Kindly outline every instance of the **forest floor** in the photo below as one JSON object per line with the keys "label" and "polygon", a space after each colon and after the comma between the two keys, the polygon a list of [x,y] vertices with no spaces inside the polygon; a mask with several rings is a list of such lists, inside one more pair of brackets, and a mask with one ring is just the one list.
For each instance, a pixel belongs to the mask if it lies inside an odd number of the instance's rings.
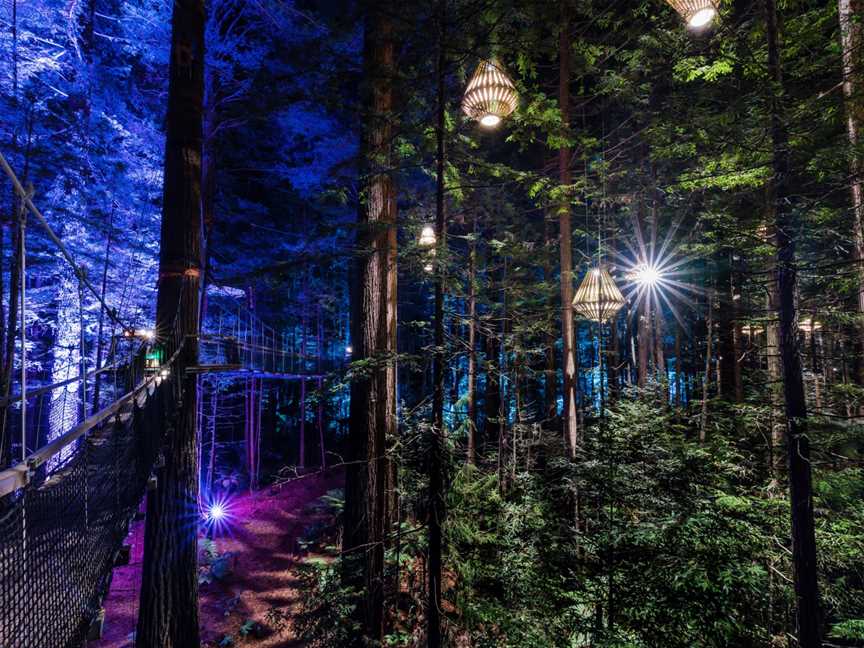
{"label": "forest floor", "polygon": [[[232,646],[253,645],[257,648],[285,648],[303,645],[292,638],[291,619],[298,603],[299,594],[296,568],[303,555],[297,542],[312,525],[328,523],[328,512],[312,506],[329,491],[344,485],[343,472],[334,470],[321,474],[310,474],[273,489],[268,487],[259,491],[235,496],[228,504],[230,518],[226,529],[218,534],[214,541],[217,554],[229,567],[223,577],[200,584],[199,605],[202,644],[206,646],[228,645]],[[131,547],[130,565],[115,568],[109,593],[104,602],[106,616],[102,640],[87,643],[89,648],[129,648],[134,645],[133,634],[137,617],[143,551],[144,521],[132,523],[127,542]],[[261,624],[247,638],[240,632],[244,624]],[[273,612],[285,625],[280,631],[271,630]],[[228,635],[232,642],[224,641]]]}

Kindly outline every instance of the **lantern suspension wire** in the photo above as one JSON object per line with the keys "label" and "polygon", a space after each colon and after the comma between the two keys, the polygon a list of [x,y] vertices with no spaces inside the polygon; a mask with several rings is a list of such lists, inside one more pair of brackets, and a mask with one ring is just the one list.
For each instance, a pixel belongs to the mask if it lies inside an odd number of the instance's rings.
{"label": "lantern suspension wire", "polygon": [[[603,262],[602,230],[606,207],[602,207],[598,218],[597,235],[597,265],[589,269],[573,298],[572,307],[587,319],[600,323],[607,321],[615,317],[622,307],[626,304],[626,300]],[[588,220],[587,193],[586,194],[586,232],[589,224]],[[605,204],[605,175],[602,182],[603,192],[603,201]],[[586,177],[588,161],[586,157]],[[605,173],[601,167],[600,173]]]}

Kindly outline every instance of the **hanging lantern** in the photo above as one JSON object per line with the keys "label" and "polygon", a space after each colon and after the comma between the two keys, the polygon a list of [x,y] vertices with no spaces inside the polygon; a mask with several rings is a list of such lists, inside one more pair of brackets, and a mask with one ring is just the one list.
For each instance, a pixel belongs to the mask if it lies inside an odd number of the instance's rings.
{"label": "hanging lantern", "polygon": [[760,334],[764,332],[764,328],[758,325],[746,324],[741,327],[741,333],[749,337],[755,336]]}
{"label": "hanging lantern", "polygon": [[498,125],[502,119],[510,115],[516,109],[518,102],[518,94],[513,83],[500,64],[495,60],[481,62],[469,82],[464,95],[462,105],[463,110],[467,116],[478,121],[481,125],[492,128]]}
{"label": "hanging lantern", "polygon": [[627,302],[606,268],[593,268],[588,273],[577,290],[572,303],[573,308],[579,313],[588,319],[600,322],[606,321],[614,317]]}
{"label": "hanging lantern", "polygon": [[431,247],[435,245],[437,241],[437,239],[434,228],[428,225],[423,227],[418,242],[419,245],[423,247]]}
{"label": "hanging lantern", "polygon": [[810,318],[806,318],[799,320],[798,328],[805,333],[811,333],[818,330],[822,329],[822,323],[817,320]]}
{"label": "hanging lantern", "polygon": [[699,28],[707,26],[715,17],[717,13],[717,3],[713,0],[667,0],[668,4],[677,11],[686,22],[689,27],[694,28]]}

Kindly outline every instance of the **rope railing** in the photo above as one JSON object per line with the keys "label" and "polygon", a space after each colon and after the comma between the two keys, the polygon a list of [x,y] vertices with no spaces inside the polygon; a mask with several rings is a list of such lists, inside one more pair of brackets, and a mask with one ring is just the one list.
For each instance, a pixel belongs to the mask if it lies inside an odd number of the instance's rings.
{"label": "rope railing", "polygon": [[[87,273],[52,229],[1,153],[0,165],[12,183],[19,202],[19,232],[16,256],[20,296],[16,326],[9,334],[18,338],[7,364],[20,370],[17,393],[12,394],[12,376],[5,374],[5,394],[0,394],[3,449],[9,440],[17,441],[20,461],[0,474],[0,648],[61,648],[82,643],[104,592],[129,524],[140,503],[161,444],[166,421],[175,415],[182,382],[171,378],[182,369],[179,362],[186,338],[180,333],[179,302],[170,329],[141,340],[87,278]],[[57,309],[57,337],[27,339],[27,214],[35,217],[45,235],[74,273],[64,318]],[[96,298],[94,304],[111,321],[120,326],[121,334],[112,336],[104,367],[87,367],[85,299],[89,294]],[[30,345],[48,358],[51,381],[39,361],[28,362],[27,352]]]}
{"label": "rope railing", "polygon": [[181,397],[182,380],[172,380],[187,340],[180,331],[176,312],[170,333],[159,339],[169,357],[158,368],[148,367],[144,351],[136,353],[126,367],[126,383],[134,386],[96,413],[85,418],[15,466],[0,473],[0,621],[0,646],[6,648],[64,648],[82,643],[110,582],[110,574],[134,513],[138,508],[161,445],[166,422],[173,417]]}
{"label": "rope railing", "polygon": [[[139,337],[87,278],[87,272],[53,230],[1,153],[0,164],[19,198],[19,303],[20,317],[8,335],[17,338],[15,362],[6,362],[20,371],[16,394],[7,368],[0,397],[0,455],[7,446],[19,460],[9,467],[9,457],[2,458],[0,477],[0,648],[64,648],[81,643],[105,592],[115,560],[143,494],[162,442],[166,422],[175,414],[184,381],[172,379],[181,372],[196,372],[203,367],[184,367],[181,354],[189,338],[180,332],[179,306],[183,297],[181,293],[170,330]],[[269,326],[249,310],[236,304],[231,309],[219,308],[218,326],[198,336],[200,362],[264,376],[307,378],[324,367],[310,350],[320,351],[305,335],[299,351],[295,338]],[[31,214],[74,273],[77,284],[77,311],[62,321],[58,313],[57,334],[70,322],[77,323],[76,340],[44,342],[27,338],[27,214]],[[101,313],[120,327],[121,334],[112,336],[105,366],[88,368],[84,294],[92,295]],[[42,354],[50,359],[52,379],[28,373],[28,346],[38,345],[35,366]]]}
{"label": "rope railing", "polygon": [[[142,497],[161,443],[160,426],[175,408],[176,390],[170,387],[180,381],[166,382],[151,378],[137,390],[96,415],[32,458],[26,468],[30,476],[38,475],[37,463],[42,462],[43,473],[0,499],[0,621],[0,644],[5,648],[60,648],[82,644],[108,584],[108,578],[132,519]],[[61,446],[70,452],[57,455]],[[49,458],[60,456],[60,461],[49,462]],[[148,396],[142,406],[143,392]]]}
{"label": "rope railing", "polygon": [[[5,157],[0,152],[0,166],[12,185],[14,194],[18,200],[18,237],[15,253],[18,286],[11,286],[19,302],[15,307],[10,293],[10,309],[17,326],[17,343],[4,350],[15,354],[16,358],[4,358],[0,381],[3,391],[0,395],[0,467],[9,463],[15,455],[23,461],[31,450],[53,439],[70,427],[79,423],[86,412],[98,410],[105,400],[122,395],[117,374],[122,369],[116,364],[88,369],[84,292],[94,297],[102,314],[126,331],[131,329],[88,278],[84,265],[79,263],[64,243],[53,230],[42,212],[32,200],[32,190],[26,189]],[[77,282],[77,339],[72,346],[58,345],[51,350],[53,384],[46,384],[45,376],[31,376],[28,358],[27,295],[27,214],[36,219],[51,245],[59,251],[62,258],[69,266]],[[18,365],[18,395],[9,395],[14,381],[11,370]],[[11,341],[16,335],[16,329],[11,326],[8,335]],[[107,386],[104,381],[105,375],[114,375]],[[63,328],[58,310],[58,333]],[[37,389],[30,394],[30,383],[35,383]],[[71,360],[64,365],[62,361],[64,356]],[[42,343],[39,337],[34,343]]]}

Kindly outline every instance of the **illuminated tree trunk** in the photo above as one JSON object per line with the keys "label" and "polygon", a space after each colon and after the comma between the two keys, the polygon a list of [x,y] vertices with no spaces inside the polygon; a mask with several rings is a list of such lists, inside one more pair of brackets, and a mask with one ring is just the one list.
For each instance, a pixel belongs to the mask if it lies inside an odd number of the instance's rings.
{"label": "illuminated tree trunk", "polygon": [[317,405],[317,424],[319,440],[320,466],[321,470],[326,469],[326,452],[323,417],[324,413],[323,372],[323,357],[324,341],[322,307],[320,302],[317,307],[317,350],[316,367],[318,376],[317,383],[318,396]]}
{"label": "illuminated tree trunk", "polygon": [[[847,134],[852,153],[850,160],[850,187],[853,222],[854,258],[857,263],[858,279],[857,294],[857,304],[859,313],[864,314],[864,181],[862,177],[864,166],[860,153],[857,149],[861,142],[860,128],[864,115],[864,98],[860,95],[864,89],[862,81],[864,34],[861,18],[864,8],[860,0],[838,0],[838,9],[842,55],[842,86],[846,119]],[[864,360],[860,356],[864,349],[864,325],[860,325],[856,349],[859,357],[856,358],[858,384],[864,384]]]}
{"label": "illuminated tree trunk", "polygon": [[683,364],[682,359],[681,332],[681,325],[676,321],[675,329],[674,348],[675,365],[674,380],[674,404],[676,408],[680,408],[682,404],[682,395],[681,391],[683,386],[682,375]]}
{"label": "illuminated tree trunk", "polygon": [[488,332],[484,333],[485,377],[485,389],[484,393],[485,415],[481,450],[485,450],[491,440],[497,438],[497,430],[499,414],[501,405],[500,374],[499,360],[500,354],[500,344],[497,336],[490,326]]}
{"label": "illuminated tree trunk", "polygon": [[[663,320],[663,312],[659,297],[653,297],[649,303],[651,320],[649,324],[653,339],[652,352],[654,365],[654,374],[661,385],[666,383]],[[652,185],[651,198],[650,244],[649,251],[652,259],[656,257],[658,226],[658,217],[656,179],[656,172],[652,165],[651,172],[651,181]],[[667,400],[664,395],[664,402]]]}
{"label": "illuminated tree trunk", "polygon": [[197,538],[197,497],[198,479],[196,449],[197,376],[185,373],[185,369],[198,363],[201,232],[201,172],[205,10],[203,0],[177,0],[173,7],[159,274],[156,321],[157,342],[168,345],[176,325],[183,340],[183,349],[174,367],[172,380],[180,381],[182,397],[179,409],[167,423],[167,435],[164,467],[158,471],[158,488],[148,494],[140,608],[135,644],[140,648],[196,648],[199,644]]}
{"label": "illuminated tree trunk", "polygon": [[[558,207],[559,224],[560,284],[563,351],[563,427],[565,440],[570,456],[574,458],[579,439],[576,384],[575,335],[573,305],[573,272],[571,230],[570,187],[572,181],[570,145],[563,145],[559,150],[558,159],[559,181],[565,195]],[[569,137],[570,65],[570,26],[567,0],[563,0],[560,5],[559,64],[559,85],[558,100],[564,134]]]}
{"label": "illuminated tree trunk", "polygon": [[706,326],[706,345],[704,367],[704,372],[702,378],[702,395],[700,421],[699,436],[700,443],[704,443],[706,439],[707,435],[708,401],[708,394],[710,382],[711,367],[711,363],[713,351],[713,332],[714,324],[713,320],[714,304],[714,290],[708,292],[708,312]]}
{"label": "illuminated tree trunk", "polygon": [[768,65],[772,86],[770,100],[770,122],[772,145],[772,202],[774,209],[777,245],[777,277],[780,356],[782,364],[785,417],[785,438],[790,491],[793,571],[796,605],[796,634],[800,648],[821,648],[822,627],[818,587],[810,454],[805,394],[798,341],[797,316],[795,298],[797,278],[794,231],[796,223],[788,185],[790,170],[789,138],[782,111],[784,91],[779,46],[779,33],[775,0],[765,0]]}
{"label": "illuminated tree trunk", "polygon": [[[605,366],[605,370],[608,389],[605,396],[607,402],[614,402],[618,394],[618,383],[619,347],[617,317],[609,322],[609,344],[601,346],[603,350],[603,356],[602,360]],[[617,256],[617,238],[614,226],[610,236],[608,250],[608,257],[614,260]]]}
{"label": "illuminated tree trunk", "polygon": [[444,373],[445,369],[444,344],[444,251],[446,247],[445,198],[445,116],[446,106],[445,83],[445,38],[446,0],[438,0],[438,32],[436,73],[437,81],[436,136],[436,217],[435,226],[436,238],[439,247],[435,275],[434,336],[435,351],[433,370],[433,416],[428,463],[429,493],[428,544],[427,568],[428,572],[428,586],[426,606],[427,628],[427,644],[429,648],[439,648],[441,644],[442,534],[445,511],[442,455],[444,443]]}
{"label": "illuminated tree trunk", "polygon": [[[21,283],[21,254],[22,250],[21,239],[23,232],[22,226],[23,202],[16,199],[14,233],[12,239],[13,252],[9,272],[10,276],[5,345],[0,383],[2,383],[2,396],[7,399],[11,393],[16,335],[19,318],[18,308]],[[27,136],[24,155],[22,180],[26,188],[28,179],[32,141],[33,119],[33,108],[32,103],[26,117]],[[13,461],[12,451],[13,440],[9,428],[10,410],[5,406],[2,410],[3,450],[7,464]]]}
{"label": "illuminated tree trunk", "polygon": [[647,383],[649,361],[650,339],[651,335],[650,318],[650,310],[647,297],[643,299],[638,309],[637,318],[638,319],[637,328],[638,361],[637,374],[637,383],[639,387],[645,387]]}
{"label": "illuminated tree trunk", "polygon": [[731,251],[723,250],[718,254],[717,263],[719,277],[717,282],[719,287],[716,293],[716,297],[719,307],[717,312],[718,344],[718,361],[720,379],[717,386],[717,392],[719,396],[728,401],[735,400],[735,372],[736,356],[734,346],[734,320],[733,313],[735,292],[730,263]]}
{"label": "illuminated tree trunk", "polygon": [[477,371],[476,336],[476,247],[477,225],[475,216],[474,221],[474,237],[470,243],[469,258],[469,280],[468,313],[469,324],[468,337],[468,345],[467,408],[467,462],[472,465],[476,463],[476,375]]}
{"label": "illuminated tree trunk", "polygon": [[[396,250],[396,197],[391,173],[392,139],[393,80],[395,76],[393,31],[390,19],[393,9],[389,2],[371,3],[365,5],[363,104],[366,112],[360,161],[363,188],[358,211],[358,248],[352,288],[352,338],[354,360],[370,362],[368,370],[354,379],[351,385],[349,444],[349,464],[346,471],[346,500],[343,550],[346,556],[349,582],[359,573],[357,581],[365,591],[359,614],[366,638],[380,643],[384,634],[384,542],[386,523],[386,445],[388,436],[395,433],[395,400],[387,391],[396,388],[388,365],[393,361],[389,354],[395,349],[395,326],[394,297],[389,294]],[[362,637],[356,637],[355,645],[365,645]]]}
{"label": "illuminated tree trunk", "polygon": [[744,387],[742,369],[742,344],[740,318],[740,305],[736,299],[733,303],[732,338],[733,370],[733,374],[735,393],[735,401],[738,403],[744,403]]}
{"label": "illuminated tree trunk", "polygon": [[306,380],[305,376],[301,376],[299,390],[300,411],[299,418],[299,436],[298,459],[298,469],[305,469],[306,443],[306,429],[305,431],[307,414],[306,409]]}
{"label": "illuminated tree trunk", "polygon": [[[549,421],[554,421],[557,415],[557,381],[556,358],[556,336],[554,332],[554,328],[550,326],[546,334],[546,357],[544,377],[545,415]],[[554,275],[553,270],[553,264],[550,257],[551,252],[554,248],[554,228],[548,214],[544,220],[544,227],[547,251],[547,261],[544,266],[544,280],[551,283]]]}

